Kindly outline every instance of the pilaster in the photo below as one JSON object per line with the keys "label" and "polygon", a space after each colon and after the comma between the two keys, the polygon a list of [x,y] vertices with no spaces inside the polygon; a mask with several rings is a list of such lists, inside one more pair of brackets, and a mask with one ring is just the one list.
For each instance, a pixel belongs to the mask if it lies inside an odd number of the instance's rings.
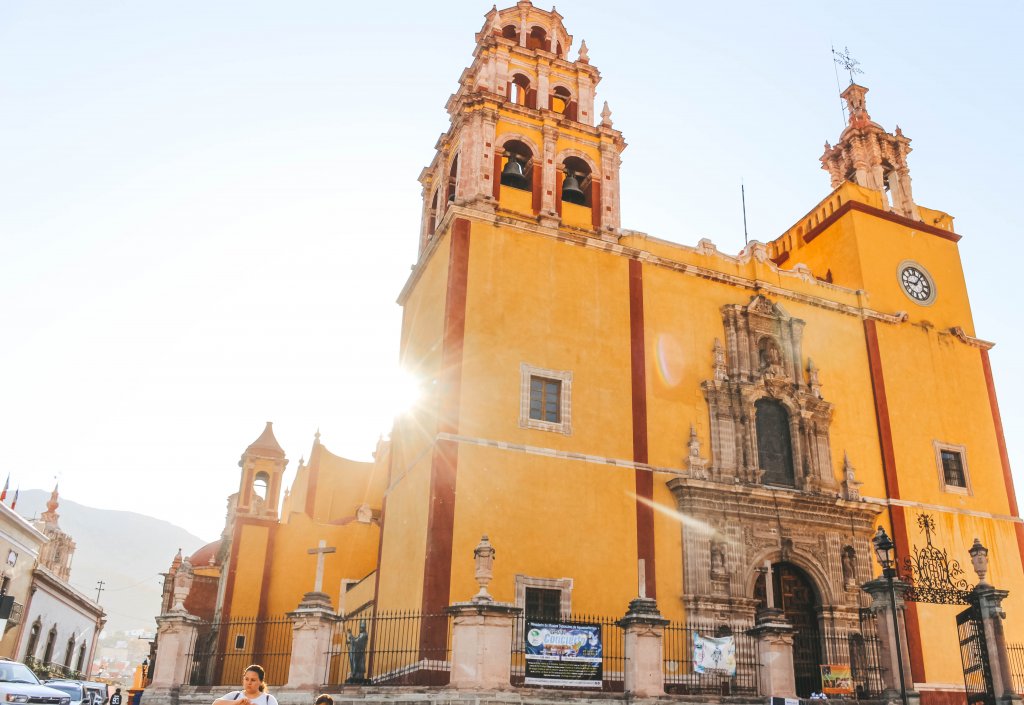
{"label": "pilaster", "polygon": [[292,621],[293,629],[291,656],[288,681],[285,687],[300,689],[319,688],[327,679],[327,660],[324,656],[329,650],[333,626],[339,618],[334,612],[329,596],[322,592],[310,592],[305,594],[297,609],[285,615]]}
{"label": "pilaster", "polygon": [[457,689],[506,689],[510,688],[511,664],[509,656],[511,652],[514,620],[521,609],[510,604],[494,602],[488,599],[474,599],[474,601],[452,604],[446,611],[453,616],[451,657],[450,686]]}
{"label": "pilaster", "polygon": [[174,688],[183,684],[186,678],[186,671],[189,661],[189,653],[195,642],[197,627],[202,620],[182,610],[161,615],[156,618],[158,627],[157,634],[158,653],[150,687],[157,690]]}
{"label": "pilaster", "polygon": [[967,599],[977,612],[983,626],[988,662],[992,678],[993,691],[996,705],[1020,705],[1022,698],[1014,689],[1003,624],[1006,615],[1002,608],[1002,603],[1009,591],[998,589],[985,583],[980,583],[971,592]]}
{"label": "pilaster", "polygon": [[884,689],[883,694],[891,699],[899,698],[901,694],[900,665],[902,660],[903,687],[907,694],[907,702],[911,705],[919,705],[920,695],[913,689],[914,683],[909,654],[909,646],[904,614],[905,608],[904,597],[911,585],[895,577],[892,581],[880,577],[864,583],[861,588],[872,598],[871,611],[877,619],[880,648],[879,658]]}
{"label": "pilaster", "polygon": [[796,698],[796,690],[793,654],[794,629],[784,617],[781,610],[772,608],[759,610],[756,625],[749,633],[756,638],[759,668],[760,695]]}

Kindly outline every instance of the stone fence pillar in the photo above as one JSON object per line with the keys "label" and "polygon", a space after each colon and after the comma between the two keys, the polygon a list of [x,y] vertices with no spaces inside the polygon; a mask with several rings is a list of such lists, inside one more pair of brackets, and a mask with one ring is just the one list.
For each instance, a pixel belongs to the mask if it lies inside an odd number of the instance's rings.
{"label": "stone fence pillar", "polygon": [[976,610],[981,621],[984,632],[988,663],[992,678],[993,691],[997,705],[1021,705],[1021,696],[1014,689],[1002,621],[1006,616],[1001,606],[1003,599],[1008,595],[1008,591],[998,589],[985,583],[979,583],[971,592],[967,598],[972,607]]}
{"label": "stone fence pillar", "polygon": [[749,633],[756,638],[757,644],[759,687],[761,695],[793,698],[797,697],[796,690],[793,652],[794,630],[778,608],[769,608],[758,611],[755,626]]}
{"label": "stone fence pillar", "polygon": [[289,675],[286,687],[301,689],[316,689],[326,682],[328,661],[326,655],[329,650],[333,626],[339,619],[334,611],[328,594],[314,591],[305,594],[297,609],[286,614],[293,624],[293,632]]}
{"label": "stone fence pillar", "polygon": [[161,615],[156,618],[158,626],[157,637],[158,653],[150,688],[161,689],[175,688],[183,684],[186,678],[190,651],[194,645],[197,629],[200,619],[182,610]]}
{"label": "stone fence pillar", "polygon": [[495,602],[488,598],[482,599],[476,598],[473,602],[456,603],[446,609],[453,617],[450,686],[454,688],[475,689],[506,689],[510,687],[511,669],[511,653],[514,621],[521,608],[505,603]]}
{"label": "stone fence pillar", "polygon": [[907,694],[907,702],[914,705],[920,702],[920,696],[914,689],[914,682],[910,663],[908,635],[904,617],[905,602],[904,597],[910,585],[896,577],[892,579],[891,586],[888,578],[880,577],[862,584],[862,589],[866,591],[872,599],[871,610],[877,620],[880,651],[880,664],[884,690],[883,695],[891,699],[901,698],[899,672],[900,657],[902,659],[903,685]]}
{"label": "stone fence pillar", "polygon": [[665,681],[663,667],[663,650],[664,628],[669,622],[659,612],[655,600],[643,597],[638,597],[630,602],[628,613],[618,622],[624,631],[625,664],[624,669],[624,691],[634,697],[656,697],[665,695]]}

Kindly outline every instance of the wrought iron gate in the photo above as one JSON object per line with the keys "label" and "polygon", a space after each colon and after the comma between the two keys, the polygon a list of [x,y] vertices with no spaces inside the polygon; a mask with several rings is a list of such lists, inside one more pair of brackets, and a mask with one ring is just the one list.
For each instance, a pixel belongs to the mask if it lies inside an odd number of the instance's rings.
{"label": "wrought iron gate", "polygon": [[972,606],[957,615],[957,625],[967,700],[968,705],[980,704],[985,705],[994,705],[994,691],[990,666],[988,662],[986,645],[983,625],[976,608]]}

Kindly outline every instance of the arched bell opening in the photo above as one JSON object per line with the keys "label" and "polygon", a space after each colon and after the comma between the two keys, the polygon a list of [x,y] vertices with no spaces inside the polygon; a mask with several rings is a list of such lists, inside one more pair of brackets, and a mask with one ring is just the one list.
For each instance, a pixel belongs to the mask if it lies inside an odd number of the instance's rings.
{"label": "arched bell opening", "polygon": [[510,140],[504,144],[503,161],[500,180],[501,185],[526,191],[532,191],[533,185],[533,152],[526,144],[518,140]]}
{"label": "arched bell opening", "polygon": [[452,161],[448,176],[446,190],[446,202],[454,202],[456,197],[456,190],[458,175],[458,154]]}
{"label": "arched bell opening", "polygon": [[502,37],[514,41],[517,45],[519,42],[519,31],[516,25],[511,24],[504,27],[501,32]]}
{"label": "arched bell opening", "polygon": [[783,561],[771,564],[771,591],[767,589],[766,573],[762,571],[755,583],[753,596],[758,602],[758,609],[773,608],[781,611],[783,616],[794,629],[793,657],[797,696],[807,699],[812,693],[821,691],[821,671],[823,648],[820,621],[822,611],[819,593],[809,575],[802,568],[792,563]]}
{"label": "arched bell opening", "polygon": [[508,96],[510,102],[529,108],[536,108],[536,90],[532,88],[530,78],[521,73],[517,73],[512,78],[508,85]]}
{"label": "arched bell opening", "polygon": [[431,201],[428,216],[427,237],[433,236],[435,232],[439,214],[438,209],[439,194],[437,190],[435,190]]}
{"label": "arched bell opening", "polygon": [[562,164],[564,176],[561,187],[561,202],[570,203],[589,208],[591,204],[592,174],[589,164],[579,157],[567,157]]}
{"label": "arched bell opening", "polygon": [[563,115],[572,120],[577,120],[577,109],[578,104],[573,98],[571,91],[567,88],[563,86],[555,86],[549,98],[549,106],[552,111]]}
{"label": "arched bell opening", "polygon": [[535,26],[531,28],[530,32],[527,36],[526,49],[534,49],[549,50],[549,45],[547,38],[547,32],[543,27]]}
{"label": "arched bell opening", "polygon": [[256,474],[253,483],[253,494],[261,500],[266,500],[269,484],[270,477],[268,473],[264,472],[260,472]]}

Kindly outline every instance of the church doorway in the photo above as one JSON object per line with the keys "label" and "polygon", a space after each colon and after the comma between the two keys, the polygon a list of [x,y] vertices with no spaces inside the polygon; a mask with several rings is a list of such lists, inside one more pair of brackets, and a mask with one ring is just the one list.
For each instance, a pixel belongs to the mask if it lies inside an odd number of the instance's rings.
{"label": "church doorway", "polygon": [[[796,565],[786,562],[772,564],[771,570],[774,607],[782,610],[786,619],[794,629],[793,657],[797,696],[807,699],[812,693],[821,691],[820,673],[822,646],[819,624],[819,606],[815,591],[808,575]],[[765,585],[765,574],[757,578],[754,595],[761,608],[768,606]]]}

